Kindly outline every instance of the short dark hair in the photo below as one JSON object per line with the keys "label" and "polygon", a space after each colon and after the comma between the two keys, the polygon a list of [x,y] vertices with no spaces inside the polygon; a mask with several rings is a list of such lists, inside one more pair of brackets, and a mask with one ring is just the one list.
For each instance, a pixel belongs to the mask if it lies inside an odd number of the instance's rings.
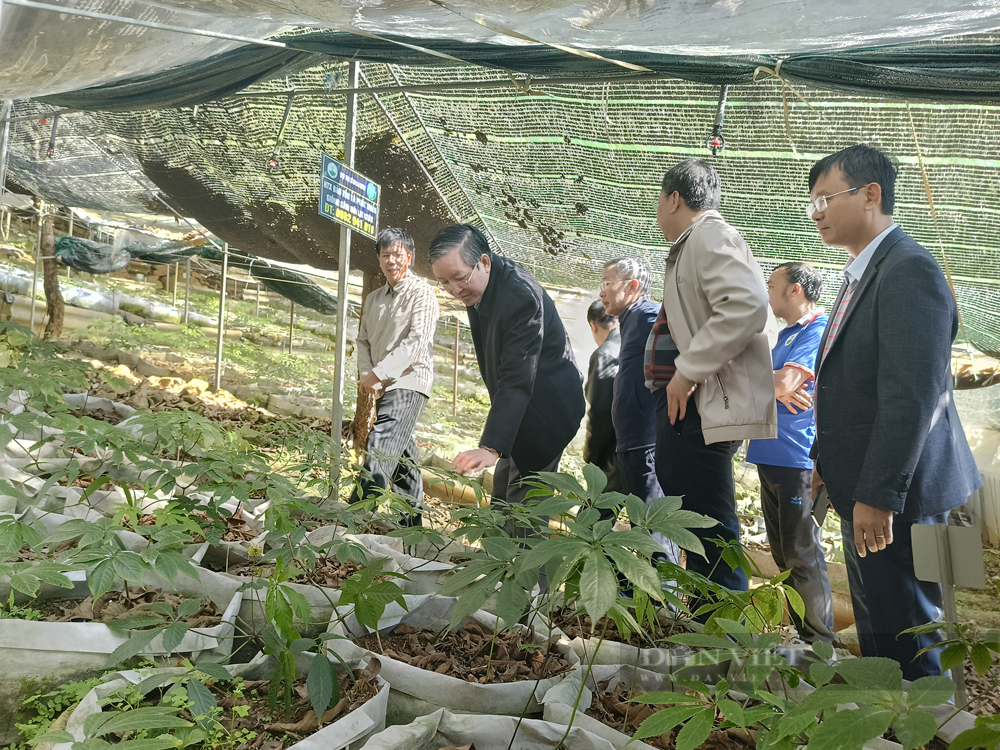
{"label": "short dark hair", "polygon": [[892,215],[895,197],[894,190],[898,168],[896,163],[880,150],[864,144],[857,144],[825,157],[814,164],[809,173],[809,190],[812,191],[818,179],[836,167],[840,168],[847,182],[852,186],[861,187],[873,183],[878,183],[881,189],[881,210],[884,215]]}
{"label": "short dark hair", "polygon": [[813,303],[818,302],[822,294],[823,286],[822,276],[818,270],[804,262],[788,262],[778,265],[775,270],[783,269],[787,280],[791,284],[801,284],[806,300]]}
{"label": "short dark hair", "polygon": [[607,313],[602,300],[595,300],[589,307],[587,313],[587,322],[595,324],[605,329],[611,329],[617,325],[617,319]]}
{"label": "short dark hair", "polygon": [[415,250],[415,244],[411,235],[402,228],[392,227],[388,227],[380,231],[377,236],[375,248],[377,255],[380,255],[383,249],[390,248],[396,245],[401,245],[408,254],[413,254]]}
{"label": "short dark hair", "polygon": [[462,257],[466,264],[472,267],[479,263],[482,255],[490,253],[489,243],[482,231],[470,224],[456,224],[442,229],[437,233],[430,245],[428,252],[428,260],[431,264],[458,247]]}
{"label": "short dark hair", "polygon": [[689,158],[680,162],[667,171],[663,179],[661,189],[664,194],[668,196],[677,191],[689,208],[697,211],[718,209],[721,202],[721,179],[713,166],[703,159]]}

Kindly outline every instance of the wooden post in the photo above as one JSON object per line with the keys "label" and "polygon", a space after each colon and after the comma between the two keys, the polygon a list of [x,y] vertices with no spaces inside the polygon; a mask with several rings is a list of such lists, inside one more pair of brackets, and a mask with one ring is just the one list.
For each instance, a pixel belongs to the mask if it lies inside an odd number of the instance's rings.
{"label": "wooden post", "polygon": [[295,306],[295,302],[291,301],[289,325],[289,334],[288,351],[290,355],[293,350],[294,322]]}
{"label": "wooden post", "polygon": [[225,331],[225,307],[227,280],[228,264],[228,243],[223,242],[223,249],[222,274],[220,293],[217,346],[216,353],[215,376],[214,390],[217,391],[221,389],[222,366],[222,359],[224,335]]}
{"label": "wooden post", "polygon": [[461,321],[456,315],[455,320],[454,357],[453,390],[453,416],[457,416],[458,383],[459,377],[459,355]]}
{"label": "wooden post", "polygon": [[42,336],[47,339],[60,337],[63,329],[65,304],[59,288],[58,268],[55,256],[53,223],[55,218],[50,212],[43,218],[41,237],[41,255],[43,266],[43,286],[46,299],[46,313],[48,320]]}
{"label": "wooden post", "polygon": [[189,318],[189,302],[191,286],[191,259],[187,258],[185,265],[185,288],[184,311],[184,324],[188,326]]}

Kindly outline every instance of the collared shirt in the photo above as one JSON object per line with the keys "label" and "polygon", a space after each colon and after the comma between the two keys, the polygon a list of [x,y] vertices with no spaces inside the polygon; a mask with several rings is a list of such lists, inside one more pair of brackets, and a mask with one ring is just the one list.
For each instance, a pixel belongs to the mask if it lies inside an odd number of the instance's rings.
{"label": "collared shirt", "polygon": [[846,283],[859,282],[863,276],[871,259],[881,242],[897,225],[893,222],[889,227],[874,238],[856,258],[849,259],[843,270],[846,279]]}
{"label": "collared shirt", "polygon": [[[777,440],[752,440],[747,455],[747,461],[751,463],[792,468],[811,469],[813,464],[809,456],[815,437],[814,409],[798,409],[795,415],[780,401],[777,406],[778,426]],[[789,366],[806,372],[808,377],[804,385],[807,392],[813,395],[818,350],[828,318],[822,309],[816,308],[780,332],[777,343],[772,352],[772,365],[775,372]]]}
{"label": "collared shirt", "polygon": [[416,391],[429,396],[433,380],[433,339],[439,315],[439,306],[433,290],[427,282],[410,272],[393,287],[388,284],[370,293],[365,301],[357,342],[359,373],[372,372],[383,381],[390,381],[384,390],[406,389]]}
{"label": "collared shirt", "polygon": [[643,297],[630,305],[618,315],[621,335],[621,344],[618,373],[615,378],[612,413],[619,452],[652,446],[656,444],[655,400],[645,384],[644,367],[646,342],[660,309],[660,304],[647,297]]}

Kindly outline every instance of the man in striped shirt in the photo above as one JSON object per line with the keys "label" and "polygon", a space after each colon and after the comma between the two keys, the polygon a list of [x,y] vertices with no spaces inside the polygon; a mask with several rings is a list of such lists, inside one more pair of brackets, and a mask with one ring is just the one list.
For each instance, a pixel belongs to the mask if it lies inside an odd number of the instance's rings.
{"label": "man in striped shirt", "polygon": [[[428,283],[411,272],[415,250],[413,238],[401,228],[388,228],[379,233],[376,244],[380,267],[387,280],[386,285],[370,293],[365,302],[357,340],[360,389],[376,394],[377,417],[367,439],[364,471],[360,480],[360,490],[366,498],[373,490],[390,489],[406,497],[418,512],[403,520],[406,525],[420,525],[423,489],[413,432],[430,395],[433,378],[433,339],[439,315],[439,307],[434,292]],[[361,499],[357,488],[350,501],[355,502]]]}

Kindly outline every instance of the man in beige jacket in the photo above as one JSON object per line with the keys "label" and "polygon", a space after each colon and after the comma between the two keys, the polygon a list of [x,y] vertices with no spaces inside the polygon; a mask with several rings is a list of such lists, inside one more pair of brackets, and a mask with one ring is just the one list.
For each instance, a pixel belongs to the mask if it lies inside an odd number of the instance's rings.
{"label": "man in beige jacket", "polygon": [[770,309],[764,274],[741,235],[720,216],[721,180],[712,166],[702,159],[686,159],[669,170],[664,177],[657,213],[658,226],[672,246],[666,262],[663,308],[647,342],[646,379],[657,400],[656,473],[665,496],[683,496],[683,508],[713,517],[720,525],[695,531],[705,544],[706,559],[689,553],[687,567],[732,590],[747,590],[746,576],[720,559],[721,548],[710,540],[719,539],[738,544],[740,527],[736,511],[732,459],[743,439],[776,438],[777,422],[771,350],[777,336],[777,323]]}

